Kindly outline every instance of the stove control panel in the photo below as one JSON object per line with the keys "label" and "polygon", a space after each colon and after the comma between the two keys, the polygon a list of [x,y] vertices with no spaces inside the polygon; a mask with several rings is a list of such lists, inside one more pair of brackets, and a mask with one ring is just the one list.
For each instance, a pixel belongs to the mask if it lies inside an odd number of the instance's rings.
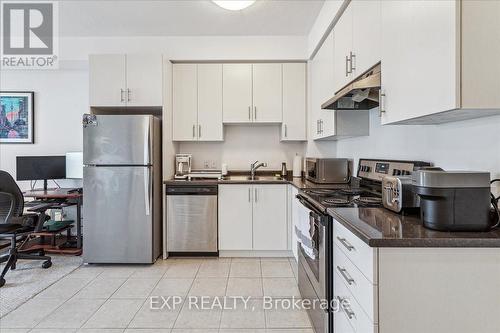
{"label": "stove control panel", "polygon": [[385,160],[364,159],[360,159],[359,162],[357,176],[360,178],[381,182],[384,176],[409,176],[416,170],[422,167],[427,167],[432,165],[429,162],[413,161]]}

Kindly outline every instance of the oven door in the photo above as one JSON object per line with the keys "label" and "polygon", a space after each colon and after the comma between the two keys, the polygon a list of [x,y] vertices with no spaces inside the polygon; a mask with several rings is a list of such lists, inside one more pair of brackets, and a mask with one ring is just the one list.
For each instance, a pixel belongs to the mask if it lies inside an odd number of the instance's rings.
{"label": "oven door", "polygon": [[318,160],[316,159],[306,159],[306,179],[311,181],[313,182],[317,182],[319,178],[318,177]]}

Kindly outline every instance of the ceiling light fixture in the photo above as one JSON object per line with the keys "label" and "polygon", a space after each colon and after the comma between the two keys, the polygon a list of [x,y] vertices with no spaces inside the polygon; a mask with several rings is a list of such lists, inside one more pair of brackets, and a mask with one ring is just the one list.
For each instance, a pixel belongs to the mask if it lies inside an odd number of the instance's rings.
{"label": "ceiling light fixture", "polygon": [[214,3],[223,8],[229,10],[236,11],[244,9],[250,6],[255,3],[256,0],[212,0]]}

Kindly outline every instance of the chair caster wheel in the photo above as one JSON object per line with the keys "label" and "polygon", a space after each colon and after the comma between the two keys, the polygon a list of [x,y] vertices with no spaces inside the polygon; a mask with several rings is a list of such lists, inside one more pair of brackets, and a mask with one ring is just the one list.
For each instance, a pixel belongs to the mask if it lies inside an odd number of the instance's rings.
{"label": "chair caster wheel", "polygon": [[4,286],[6,281],[5,280],[4,278],[0,278],[0,288]]}
{"label": "chair caster wheel", "polygon": [[45,261],[44,261],[42,265],[42,268],[46,269],[51,267],[52,266],[52,262],[49,260]]}
{"label": "chair caster wheel", "polygon": [[46,251],[43,250],[39,251],[39,256],[45,256],[45,252]]}

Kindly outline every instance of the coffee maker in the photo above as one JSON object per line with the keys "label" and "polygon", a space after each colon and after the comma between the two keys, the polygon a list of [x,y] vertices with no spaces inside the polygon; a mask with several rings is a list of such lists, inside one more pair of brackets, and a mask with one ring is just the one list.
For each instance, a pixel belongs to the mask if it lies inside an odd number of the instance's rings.
{"label": "coffee maker", "polygon": [[175,162],[176,172],[174,178],[177,179],[187,179],[189,174],[191,171],[192,159],[192,155],[190,154],[176,154],[175,158]]}

